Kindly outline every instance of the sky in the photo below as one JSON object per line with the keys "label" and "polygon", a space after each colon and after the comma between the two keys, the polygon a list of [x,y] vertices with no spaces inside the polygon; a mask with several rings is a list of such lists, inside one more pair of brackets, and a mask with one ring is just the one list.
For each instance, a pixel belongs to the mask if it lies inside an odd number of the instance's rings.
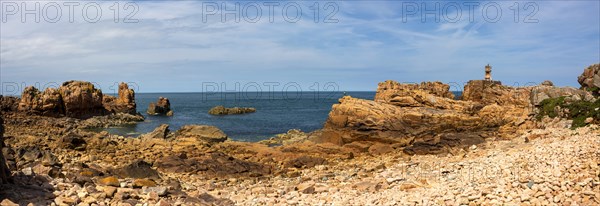
{"label": "sky", "polygon": [[94,82],[101,89],[115,92],[117,82],[127,82],[139,92],[266,91],[294,90],[299,91],[375,91],[377,83],[388,80],[410,83],[425,81],[440,81],[451,84],[451,90],[460,91],[468,80],[483,78],[485,64],[491,64],[493,79],[502,81],[505,85],[518,86],[537,84],[545,80],[551,80],[557,85],[578,87],[577,78],[587,66],[600,62],[600,5],[599,1],[461,1],[281,1],[277,2],[239,1],[132,1],[38,2],[39,9],[34,1],[13,1],[1,0],[0,5],[0,71],[1,93],[5,95],[18,94],[25,86],[54,87],[67,80],[82,80]]}

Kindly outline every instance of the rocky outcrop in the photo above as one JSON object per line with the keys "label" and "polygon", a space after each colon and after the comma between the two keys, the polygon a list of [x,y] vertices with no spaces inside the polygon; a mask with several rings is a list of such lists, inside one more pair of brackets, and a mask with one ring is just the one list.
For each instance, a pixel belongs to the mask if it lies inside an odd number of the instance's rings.
{"label": "rocky outcrop", "polygon": [[91,117],[111,114],[122,113],[135,114],[136,109],[133,90],[129,89],[126,84],[122,83],[119,87],[119,97],[117,98],[103,94],[101,90],[95,88],[93,84],[89,82],[79,81],[66,81],[58,88],[47,88],[44,92],[40,92],[36,87],[26,87],[21,95],[21,99],[18,105],[18,111],[45,116],[60,117],[64,116],[82,119],[86,119]]}
{"label": "rocky outcrop", "polygon": [[403,145],[408,145],[416,138],[421,138],[441,133],[468,131],[475,131],[490,127],[498,126],[500,122],[492,121],[482,121],[482,118],[472,113],[475,110],[463,110],[438,109],[427,107],[401,107],[385,103],[353,98],[348,96],[339,99],[339,104],[334,104],[324,127],[326,130],[330,130],[339,131],[344,143],[349,143],[355,141],[363,141],[367,140],[374,141],[399,143]]}
{"label": "rocky outcrop", "polygon": [[581,90],[582,89],[592,92],[596,96],[600,94],[600,64],[593,64],[586,68],[583,73],[579,76],[578,77],[578,81],[581,86]]}
{"label": "rocky outcrop", "polygon": [[[524,128],[531,127],[528,107],[530,90],[524,89],[516,89],[503,86],[498,82],[488,81],[471,81],[467,88],[466,98],[475,101],[464,101],[451,99],[447,91],[449,86],[438,83],[411,84],[407,85],[391,81],[380,83],[374,101],[353,98],[348,96],[342,98],[333,106],[322,132],[318,137],[309,138],[314,142],[326,142],[360,149],[356,151],[368,152],[370,142],[390,143],[396,147],[414,146],[404,152],[411,154],[420,154],[428,147],[432,153],[443,152],[449,152],[448,148],[466,144],[478,144],[482,138],[501,131],[500,137],[508,138],[518,135],[517,130]],[[446,137],[442,134],[457,134]],[[433,91],[429,88],[441,88]],[[435,85],[433,87],[420,85]]]}
{"label": "rocky outcrop", "polygon": [[99,116],[107,114],[102,104],[103,95],[101,91],[95,88],[93,84],[89,82],[77,81],[70,81],[63,83],[59,89],[60,95],[62,99],[64,107],[65,116],[85,119],[91,117],[95,116]]}
{"label": "rocky outcrop", "polygon": [[[451,98],[455,97],[448,91],[449,86],[438,82],[434,83],[422,84],[420,85],[437,85],[434,90],[424,87],[429,90],[420,89],[417,84],[401,84],[390,80],[379,84],[374,101],[401,107],[425,107],[439,109],[447,109],[463,111],[475,111],[481,108],[482,105],[471,102],[457,101]],[[443,96],[453,97],[449,98]],[[446,94],[441,96],[440,94]]]}
{"label": "rocky outcrop", "polygon": [[65,106],[61,97],[60,90],[52,88],[47,88],[43,93],[34,87],[30,86],[25,88],[21,96],[21,99],[18,105],[18,110],[21,111],[33,114],[38,114],[46,116],[55,116],[53,117],[63,116],[65,113]]}
{"label": "rocky outcrop", "polygon": [[172,116],[173,114],[173,112],[170,107],[170,103],[169,99],[163,97],[159,97],[158,101],[156,103],[152,102],[149,106],[147,112],[150,115],[161,115]]}
{"label": "rocky outcrop", "polygon": [[530,88],[515,88],[502,85],[500,81],[471,80],[465,85],[462,97],[462,100],[467,101],[471,101],[480,103],[485,105],[496,104],[503,106],[508,105],[518,106],[523,107],[530,107],[530,100],[529,102],[530,95]]}
{"label": "rocky outcrop", "polygon": [[255,108],[247,107],[239,107],[227,108],[223,106],[215,106],[208,111],[209,114],[214,115],[224,115],[239,114],[252,113],[256,112],[256,109]]}
{"label": "rocky outcrop", "polygon": [[175,136],[176,140],[180,140],[179,141],[187,139],[191,139],[194,141],[200,140],[209,143],[215,143],[222,142],[227,140],[227,135],[217,127],[205,125],[185,125],[175,132]]}
{"label": "rocky outcrop", "polygon": [[[10,175],[10,171],[7,166],[6,161],[3,154],[4,148],[4,138],[3,136],[4,132],[4,128],[3,124],[4,122],[2,116],[2,111],[0,111],[0,184],[8,183]],[[0,96],[1,99],[3,97],[1,96]]]}
{"label": "rocky outcrop", "polygon": [[410,96],[406,93],[417,90],[425,91],[426,92],[437,97],[447,98],[454,99],[454,95],[450,90],[449,92],[450,87],[448,84],[444,84],[440,82],[423,82],[419,84],[402,84],[391,80],[387,80],[387,81],[379,83],[376,95],[374,100],[389,100],[397,96]]}
{"label": "rocky outcrop", "polygon": [[112,113],[119,113],[136,114],[136,110],[135,93],[133,89],[129,89],[128,85],[123,82],[119,84],[118,97],[114,97],[105,95],[103,99],[103,104],[106,110]]}
{"label": "rocky outcrop", "polygon": [[541,102],[547,99],[554,98],[563,97],[568,97],[575,101],[581,100],[588,101],[594,101],[595,99],[593,95],[589,92],[584,90],[580,90],[575,88],[569,87],[561,87],[547,86],[541,85],[539,86],[535,86],[531,88],[530,101],[531,105],[535,106],[539,106]]}

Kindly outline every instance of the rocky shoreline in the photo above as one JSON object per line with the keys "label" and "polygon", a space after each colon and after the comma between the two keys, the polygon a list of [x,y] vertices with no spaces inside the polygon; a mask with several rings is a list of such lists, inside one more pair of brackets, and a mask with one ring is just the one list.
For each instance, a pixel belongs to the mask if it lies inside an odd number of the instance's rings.
{"label": "rocky shoreline", "polygon": [[575,105],[584,105],[597,112],[596,102],[599,82],[594,82],[600,68],[595,64],[586,69],[579,79],[583,89],[554,87],[550,81],[537,86],[514,88],[493,81],[475,80],[468,83],[461,98],[455,98],[447,85],[440,82],[426,82],[419,84],[403,84],[393,81],[379,83],[374,101],[345,96],[333,107],[322,130],[306,133],[296,130],[257,143],[232,141],[218,128],[205,125],[188,125],[172,132],[167,124],[159,126],[154,131],[135,138],[128,138],[103,132],[91,132],[85,128],[106,127],[143,121],[135,111],[134,93],[124,85],[119,87],[119,97],[107,97],[85,82],[69,81],[58,89],[40,92],[33,88],[26,89],[21,99],[2,97],[4,132],[0,165],[10,170],[10,176],[3,178],[0,166],[0,204],[71,205],[265,205],[371,205],[379,204],[434,205],[600,205],[600,134],[597,113],[573,113]]}

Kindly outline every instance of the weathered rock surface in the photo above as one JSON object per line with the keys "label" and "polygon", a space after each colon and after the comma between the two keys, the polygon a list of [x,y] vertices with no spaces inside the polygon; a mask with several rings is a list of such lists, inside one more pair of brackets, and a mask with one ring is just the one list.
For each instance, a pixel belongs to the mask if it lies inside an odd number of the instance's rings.
{"label": "weathered rock surface", "polygon": [[177,141],[185,141],[188,139],[192,139],[192,141],[203,141],[209,143],[213,143],[222,142],[227,140],[227,135],[217,127],[205,125],[185,125],[175,132],[175,137]]}
{"label": "weathered rock surface", "polygon": [[136,110],[135,93],[133,89],[129,89],[128,85],[123,82],[119,84],[118,97],[114,97],[105,95],[103,99],[103,104],[106,110],[112,113],[119,113],[136,114]]}
{"label": "weathered rock surface", "polygon": [[196,157],[188,157],[184,155],[179,155],[167,156],[156,161],[155,166],[161,171],[176,173],[204,173],[212,176],[225,177],[244,175],[250,175],[251,172],[254,175],[264,175],[270,173],[270,168],[260,164],[237,159],[222,153],[223,152],[214,152]]}
{"label": "weathered rock surface", "polygon": [[95,88],[93,84],[89,82],[77,81],[70,81],[63,83],[61,87],[59,88],[60,96],[64,105],[65,116],[85,119],[90,117],[97,116],[105,115],[106,113],[104,108],[102,104],[103,95],[100,90]]}
{"label": "weathered rock surface", "polygon": [[515,88],[502,85],[500,81],[472,80],[465,85],[462,97],[464,101],[471,101],[480,103],[485,105],[496,104],[502,106],[509,105],[521,107],[529,107],[530,104],[529,99],[531,90],[528,88]]}
{"label": "weathered rock surface", "polygon": [[173,114],[173,112],[170,107],[170,103],[169,99],[163,97],[159,97],[158,101],[155,104],[154,102],[150,103],[150,104],[147,110],[147,113],[151,115],[161,115],[172,116]]}
{"label": "weathered rock surface", "polygon": [[215,106],[208,111],[209,114],[214,115],[226,115],[239,114],[252,113],[256,112],[256,109],[255,108],[247,107],[239,107],[227,108],[223,106]]}
{"label": "weathered rock surface", "polygon": [[134,93],[126,84],[121,83],[119,87],[119,97],[117,98],[111,96],[105,95],[90,82],[78,81],[66,81],[58,88],[47,88],[44,92],[40,92],[36,87],[26,87],[23,92],[18,106],[18,110],[29,114],[57,117],[64,117],[62,116],[84,119],[90,118],[95,116],[99,116],[120,113],[135,114],[136,108]]}
{"label": "weathered rock surface", "polygon": [[404,92],[408,92],[416,90],[420,90],[424,91],[438,97],[453,99],[455,98],[453,93],[449,91],[451,86],[438,82],[423,82],[419,84],[402,84],[391,80],[387,80],[387,81],[379,83],[375,99],[378,100],[388,100],[396,96],[411,96]]}
{"label": "weathered rock surface", "polygon": [[304,141],[308,139],[309,134],[307,134],[297,129],[292,129],[287,132],[288,133],[278,134],[266,140],[259,141],[259,143],[269,145],[285,145]]}
{"label": "weathered rock surface", "polygon": [[583,73],[579,76],[578,77],[578,81],[581,86],[581,89],[587,90],[588,91],[593,92],[594,95],[599,95],[600,93],[600,64],[593,64],[586,68]]}
{"label": "weathered rock surface", "polygon": [[134,115],[127,113],[118,113],[102,116],[96,116],[83,120],[79,124],[79,128],[107,128],[113,126],[118,126],[134,124],[145,120],[145,118],[138,114]]}
{"label": "weathered rock surface", "polygon": [[52,116],[56,117],[65,115],[65,108],[59,89],[49,88],[42,93],[36,88],[31,86],[25,88],[21,96],[21,99],[18,108],[19,111],[27,112],[33,114],[38,114],[46,116]]}
{"label": "weathered rock surface", "polygon": [[147,134],[142,135],[142,138],[150,138],[165,139],[169,136],[170,132],[169,125],[167,124],[161,124],[161,125],[157,127],[151,132]]}
{"label": "weathered rock surface", "polygon": [[539,106],[542,101],[547,99],[561,97],[565,96],[570,98],[575,101],[579,100],[592,101],[596,100],[595,99],[591,92],[570,87],[564,87],[542,86],[535,86],[531,88],[530,103],[534,106]]}
{"label": "weathered rock surface", "polygon": [[130,164],[122,168],[116,170],[115,173],[116,174],[121,177],[126,178],[126,177],[140,179],[146,178],[147,179],[152,179],[156,180],[160,179],[158,172],[152,168],[152,164],[149,163],[142,160],[135,160]]}

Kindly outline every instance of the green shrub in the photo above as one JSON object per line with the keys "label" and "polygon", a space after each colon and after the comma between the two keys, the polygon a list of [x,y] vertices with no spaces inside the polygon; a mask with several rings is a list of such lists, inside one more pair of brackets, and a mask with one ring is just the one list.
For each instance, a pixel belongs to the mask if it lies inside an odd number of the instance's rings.
{"label": "green shrub", "polygon": [[571,102],[565,102],[566,97],[559,97],[557,98],[552,98],[544,100],[540,103],[540,111],[536,117],[539,121],[544,116],[549,116],[550,118],[554,118],[558,116],[558,115],[554,109],[557,106],[568,109],[570,113],[566,114],[566,118],[573,120],[572,129],[580,127],[586,126],[585,120],[590,117],[591,117],[596,121],[600,120],[600,102],[600,98],[594,102],[590,102],[582,100]]}
{"label": "green shrub", "polygon": [[565,98],[567,97],[559,97],[557,98],[551,98],[543,100],[540,104],[540,111],[537,115],[536,117],[539,121],[540,120],[545,116],[549,116],[550,118],[554,118],[558,116],[558,115],[555,110],[555,106],[560,106],[562,109],[565,104]]}

